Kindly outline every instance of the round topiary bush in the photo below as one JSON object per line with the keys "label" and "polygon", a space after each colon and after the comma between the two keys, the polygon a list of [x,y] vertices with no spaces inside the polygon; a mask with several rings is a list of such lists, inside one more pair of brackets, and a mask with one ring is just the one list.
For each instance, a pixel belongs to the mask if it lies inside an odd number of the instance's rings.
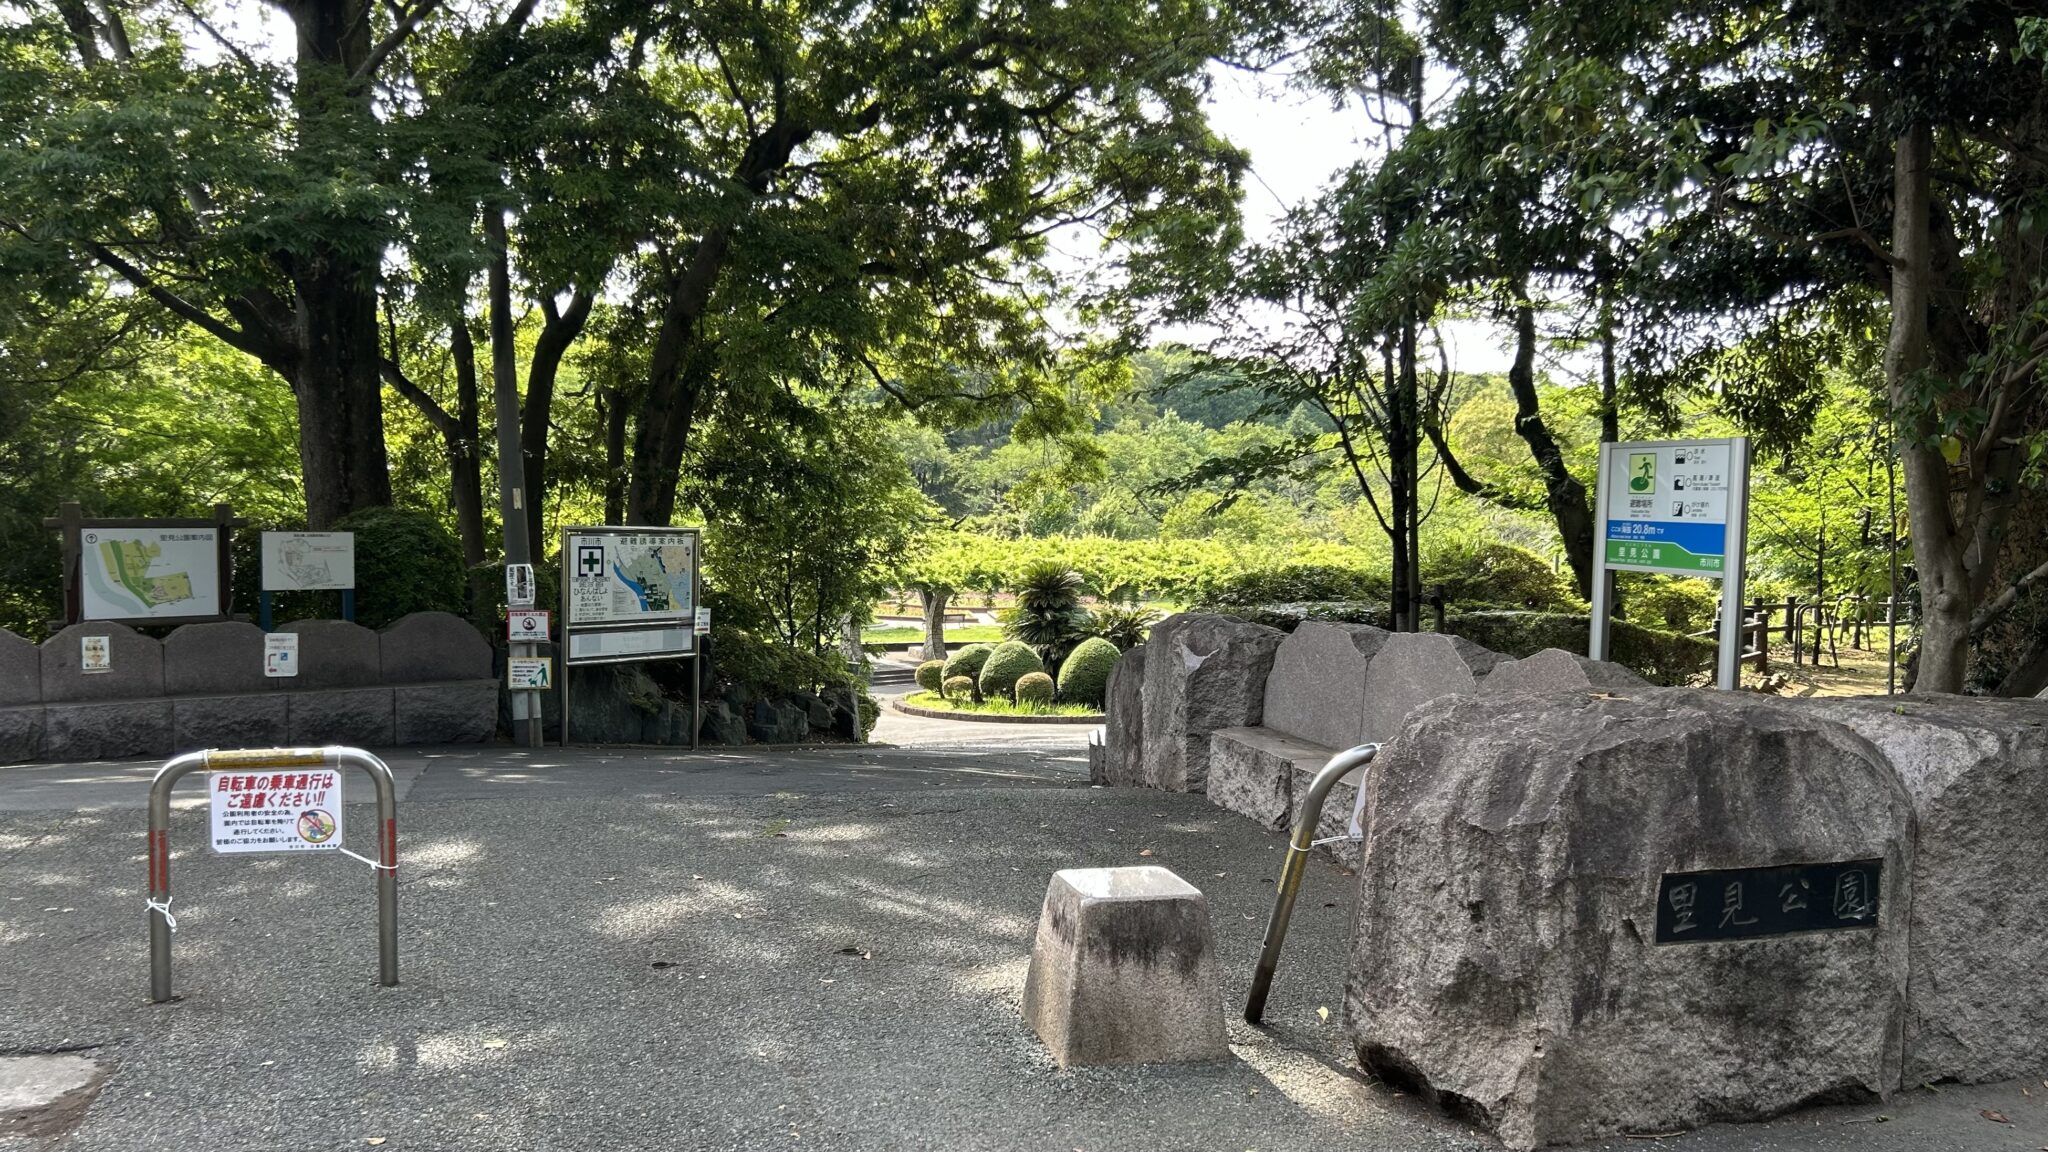
{"label": "round topiary bush", "polygon": [[1100,708],[1104,705],[1108,676],[1121,655],[1115,644],[1095,636],[1078,645],[1060,667],[1057,696],[1063,701]]}
{"label": "round topiary bush", "polygon": [[945,661],[933,660],[922,662],[917,668],[915,674],[915,682],[926,691],[937,694],[941,692],[945,677],[944,673]]}
{"label": "round topiary bush", "polygon": [[1052,678],[1044,672],[1030,672],[1019,677],[1015,686],[1015,699],[1019,705],[1050,705],[1055,695],[1055,687]]}
{"label": "round topiary bush", "polygon": [[1019,677],[1032,672],[1044,673],[1044,665],[1038,654],[1028,645],[1020,641],[1007,641],[995,648],[982,667],[978,683],[980,693],[983,698],[1010,698]]}
{"label": "round topiary bush", "polygon": [[946,678],[942,684],[941,697],[952,700],[962,700],[971,698],[975,690],[975,680],[965,675]]}
{"label": "round topiary bush", "polygon": [[357,623],[375,629],[416,611],[441,611],[465,616],[468,608],[468,581],[460,545],[452,533],[431,512],[393,507],[371,507],[342,517],[333,524],[334,530],[354,533]]}
{"label": "round topiary bush", "polygon": [[973,643],[962,647],[948,658],[943,664],[943,681],[963,676],[973,679],[978,677],[985,663],[996,647],[987,643]]}

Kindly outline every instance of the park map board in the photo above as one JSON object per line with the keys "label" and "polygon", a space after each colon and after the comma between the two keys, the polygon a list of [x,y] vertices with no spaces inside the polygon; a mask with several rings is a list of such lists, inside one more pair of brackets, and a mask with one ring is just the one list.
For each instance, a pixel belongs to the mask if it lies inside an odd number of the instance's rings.
{"label": "park map board", "polygon": [[221,615],[219,531],[212,527],[128,528],[86,528],[80,536],[81,614],[84,619],[125,620],[178,619]]}
{"label": "park map board", "polygon": [[695,607],[696,535],[691,532],[667,532],[657,530],[630,534],[569,534],[564,558],[569,570],[564,622],[569,626],[650,625],[692,621]]}

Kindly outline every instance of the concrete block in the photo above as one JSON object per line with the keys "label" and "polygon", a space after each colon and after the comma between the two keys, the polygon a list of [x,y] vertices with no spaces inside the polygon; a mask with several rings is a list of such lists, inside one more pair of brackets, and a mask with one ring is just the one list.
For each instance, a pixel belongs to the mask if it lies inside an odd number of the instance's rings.
{"label": "concrete block", "polygon": [[0,628],[0,708],[41,703],[41,653],[36,645],[9,631]]}
{"label": "concrete block", "polygon": [[272,692],[246,695],[172,697],[174,753],[208,749],[279,747],[290,743],[286,694]]}
{"label": "concrete block", "polygon": [[1392,634],[1371,625],[1304,622],[1279,644],[1265,688],[1262,726],[1278,733],[1330,749],[1346,749],[1364,742],[1367,665]]}
{"label": "concrete block", "polygon": [[[43,643],[40,651],[41,693],[45,703],[156,698],[164,694],[162,644],[120,623],[88,622],[67,626]],[[107,636],[111,655],[109,672],[87,674],[81,671],[81,640],[88,636]]]}
{"label": "concrete block", "polygon": [[1061,1067],[1222,1059],[1228,1056],[1212,936],[1204,894],[1164,867],[1138,867],[1062,870],[1053,876],[1044,901],[1023,996],[1024,1016]]}
{"label": "concrete block", "polygon": [[499,683],[493,678],[453,683],[425,685],[402,684],[394,687],[394,742],[399,745],[477,743],[493,739],[498,727]]}
{"label": "concrete block", "polygon": [[293,691],[371,686],[384,683],[378,634],[352,622],[337,620],[303,620],[282,626],[278,631],[296,633],[300,639],[300,670],[292,685]]}
{"label": "concrete block", "polygon": [[1332,754],[1331,748],[1297,739],[1265,727],[1236,727],[1216,730],[1211,736],[1207,797],[1214,804],[1247,817],[1275,832],[1290,829],[1294,817],[1297,777],[1303,790]]}
{"label": "concrete block", "polygon": [[45,719],[44,707],[38,703],[24,706],[0,708],[0,763],[19,763],[33,761],[41,757],[43,743]]}
{"label": "concrete block", "polygon": [[44,705],[43,760],[61,762],[170,756],[173,744],[173,707],[168,699],[155,699]]}
{"label": "concrete block", "polygon": [[2048,701],[1918,696],[1818,699],[1790,702],[1848,726],[1876,745],[1899,775],[1918,816],[1913,863],[1903,1083],[1996,1081],[2048,1071],[2048,905],[2038,898],[2048,884]]}
{"label": "concrete block", "polygon": [[1366,711],[1359,742],[1387,743],[1400,731],[1409,713],[1419,705],[1448,696],[1472,694],[1479,683],[1465,654],[1450,636],[1432,633],[1400,633],[1390,635],[1375,654],[1366,673]]}
{"label": "concrete block", "polygon": [[1480,682],[1477,691],[1482,695],[1553,692],[1574,689],[1598,691],[1647,687],[1649,682],[1622,665],[1592,659],[1556,648],[1547,648],[1520,659],[1502,658]]}
{"label": "concrete block", "polygon": [[288,743],[301,746],[333,744],[367,747],[386,747],[395,743],[395,713],[393,691],[390,687],[319,690],[287,693]]}
{"label": "concrete block", "polygon": [[416,612],[400,618],[377,633],[383,682],[394,685],[491,679],[494,675],[492,647],[469,621],[445,612]]}
{"label": "concrete block", "polygon": [[1142,785],[1169,791],[1202,791],[1207,784],[1210,733],[1221,728],[1259,725],[1262,720],[1265,684],[1275,653],[1284,636],[1279,630],[1220,615],[1177,614],[1155,626],[1148,639],[1142,695],[1144,736],[1141,764]]}
{"label": "concrete block", "polygon": [[1148,646],[1138,645],[1124,652],[1113,666],[1106,684],[1103,766],[1098,780],[1091,769],[1091,782],[1119,786],[1139,786],[1143,781],[1144,716],[1142,699]]}
{"label": "concrete block", "polygon": [[179,626],[163,642],[164,690],[173,695],[213,695],[269,693],[296,682],[291,678],[269,678],[264,671],[264,634],[260,628],[247,622],[213,622]]}
{"label": "concrete block", "polygon": [[1608,700],[1578,692],[1439,699],[1415,712],[1369,777],[1374,800],[1346,983],[1346,1024],[1365,1067],[1485,1126],[1512,1149],[1774,1116],[1813,1100],[1879,1099],[1899,1087],[1906,1018],[1909,910],[1915,908],[1912,800],[1878,750],[1849,729],[1783,702],[1708,690],[1642,689]]}

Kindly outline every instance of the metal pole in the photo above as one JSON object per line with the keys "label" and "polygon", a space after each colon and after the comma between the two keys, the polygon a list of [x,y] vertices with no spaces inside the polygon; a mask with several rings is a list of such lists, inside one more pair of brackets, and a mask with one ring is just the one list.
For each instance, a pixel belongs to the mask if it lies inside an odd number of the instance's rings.
{"label": "metal pole", "polygon": [[[1243,1019],[1252,1024],[1260,1024],[1296,899],[1319,823],[1321,811],[1329,793],[1343,777],[1370,764],[1381,748],[1378,744],[1364,744],[1333,755],[1314,778],[1298,812],[1246,1006]],[[1358,787],[1366,786],[1362,778]]]}
{"label": "metal pole", "polygon": [[[520,406],[509,272],[509,255],[504,208],[493,206],[483,212],[483,224],[492,255],[488,273],[489,321],[504,563],[507,567],[534,562],[525,501],[525,476],[520,431]],[[540,747],[540,700],[535,692],[512,691],[510,704],[514,744]],[[531,643],[508,643],[508,656],[530,657],[535,653]]]}
{"label": "metal pole", "polygon": [[370,774],[377,798],[379,848],[377,866],[380,984],[389,987],[398,984],[397,907],[397,845],[395,779],[390,769],[378,756],[347,746],[312,749],[264,749],[186,753],[167,761],[152,778],[148,804],[148,901],[151,999],[155,1004],[172,1000],[169,853],[169,799],[172,786],[181,778],[199,770],[256,769],[331,764],[338,769],[353,764]]}
{"label": "metal pole", "polygon": [[1606,544],[1609,512],[1608,475],[1616,445],[1602,444],[1600,450],[1599,466],[1596,472],[1595,520],[1593,545],[1590,620],[1589,658],[1596,660],[1608,660],[1613,577],[1607,566]]}
{"label": "metal pole", "polygon": [[[1741,602],[1745,589],[1746,549],[1746,518],[1750,468],[1749,445],[1745,436],[1728,439],[1730,476],[1726,480],[1728,498],[1725,527],[1717,687],[1726,692],[1739,688],[1741,662],[1744,645],[1744,616]],[[1760,670],[1767,665],[1767,657],[1760,657]],[[1766,631],[1763,644],[1768,644]]]}

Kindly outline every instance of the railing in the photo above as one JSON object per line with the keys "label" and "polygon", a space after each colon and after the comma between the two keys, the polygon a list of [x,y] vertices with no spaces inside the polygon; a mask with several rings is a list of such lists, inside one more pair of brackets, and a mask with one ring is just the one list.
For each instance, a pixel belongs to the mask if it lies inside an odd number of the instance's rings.
{"label": "railing", "polygon": [[[1822,600],[1804,600],[1795,596],[1779,602],[1753,601],[1744,611],[1743,631],[1745,647],[1741,659],[1761,672],[1769,672],[1774,637],[1788,646],[1791,664],[1819,667],[1824,656],[1839,669],[1841,646],[1870,651],[1880,629],[1917,629],[1917,622],[1904,601],[1846,594]],[[1718,635],[1718,613],[1715,627],[1689,635],[1710,639]]]}

